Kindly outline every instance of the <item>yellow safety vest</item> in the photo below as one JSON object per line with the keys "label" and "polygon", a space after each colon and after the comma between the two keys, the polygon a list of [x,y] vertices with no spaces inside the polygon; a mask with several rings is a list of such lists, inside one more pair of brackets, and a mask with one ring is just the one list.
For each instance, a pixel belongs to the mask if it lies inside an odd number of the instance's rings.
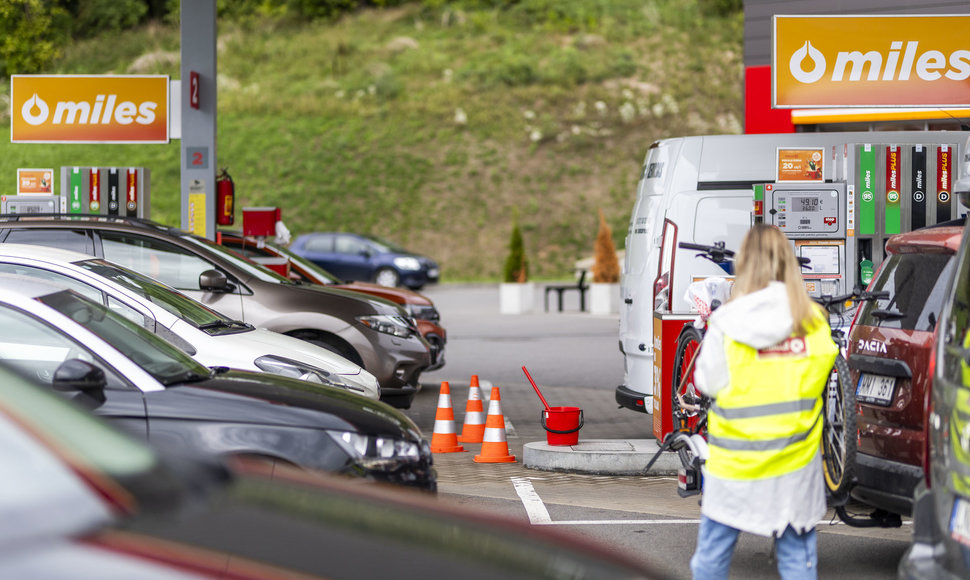
{"label": "yellow safety vest", "polygon": [[708,438],[710,453],[706,466],[707,472],[722,479],[749,480],[775,477],[796,471],[808,464],[819,450],[823,424],[821,396],[838,352],[837,346],[833,343],[829,326],[823,318],[805,337],[792,336],[771,347],[760,350],[724,337],[725,352],[731,384],[718,393],[708,415]]}

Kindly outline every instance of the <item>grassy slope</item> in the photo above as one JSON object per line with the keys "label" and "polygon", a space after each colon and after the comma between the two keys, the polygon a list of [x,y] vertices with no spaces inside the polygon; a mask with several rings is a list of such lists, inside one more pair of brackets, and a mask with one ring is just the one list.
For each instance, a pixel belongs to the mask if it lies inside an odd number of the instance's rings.
{"label": "grassy slope", "polygon": [[[692,0],[563,0],[545,6],[572,7],[566,14],[480,11],[430,10],[417,5],[353,15],[333,24],[243,26],[219,22],[218,167],[228,167],[237,185],[237,206],[281,205],[285,223],[294,234],[327,228],[373,232],[439,259],[445,280],[496,280],[500,274],[515,212],[519,213],[533,276],[543,278],[565,277],[575,259],[591,255],[598,224],[597,208],[604,209],[618,247],[622,247],[643,157],[649,143],[660,137],[741,131],[741,18],[703,18]],[[166,145],[121,146],[0,144],[0,191],[14,191],[16,168],[73,165],[131,165],[151,168],[152,218],[178,225],[179,142]],[[153,25],[141,31],[72,47],[54,72],[59,73],[162,73],[178,78],[178,30]]]}

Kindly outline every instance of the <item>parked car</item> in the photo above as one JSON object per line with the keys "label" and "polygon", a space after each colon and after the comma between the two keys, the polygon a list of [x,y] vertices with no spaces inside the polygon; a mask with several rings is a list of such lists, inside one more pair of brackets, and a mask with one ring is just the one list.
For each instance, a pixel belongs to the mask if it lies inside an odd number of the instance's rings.
{"label": "parked car", "polygon": [[284,247],[250,237],[245,237],[237,232],[223,231],[216,235],[218,243],[235,250],[256,262],[268,265],[272,264],[279,274],[288,276],[291,280],[361,292],[377,296],[399,304],[403,309],[415,319],[418,329],[430,346],[432,362],[427,371],[443,368],[445,361],[444,349],[447,337],[445,329],[440,325],[440,315],[433,303],[428,297],[406,288],[391,287],[365,282],[344,282],[318,265]]}
{"label": "parked car", "polygon": [[103,258],[159,280],[231,318],[307,341],[337,353],[375,375],[381,387],[381,400],[399,408],[408,408],[418,388],[420,375],[430,364],[430,348],[420,335],[412,318],[397,305],[379,298],[332,288],[296,284],[224,247],[204,238],[146,220],[121,217],[33,216],[29,217],[9,215],[0,218],[0,242],[54,246]]}
{"label": "parked car", "polygon": [[17,244],[0,244],[0,272],[35,277],[73,289],[93,300],[102,303],[174,344],[206,366],[225,366],[245,370],[269,372],[339,387],[378,400],[380,391],[376,377],[355,364],[330,351],[301,340],[231,319],[153,279],[105,260],[58,248]]}
{"label": "parked car", "polygon": [[893,514],[911,515],[914,489],[924,478],[926,404],[932,378],[936,331],[943,307],[947,284],[953,272],[963,232],[962,228],[949,226],[924,228],[890,237],[886,246],[888,256],[869,286],[871,292],[886,292],[889,296],[861,305],[849,336],[848,359],[853,383],[856,387],[858,447],[852,468],[856,482],[850,493],[856,500]]}
{"label": "parked car", "polygon": [[40,379],[46,385],[141,438],[162,445],[183,446],[218,456],[252,456],[309,469],[435,491],[437,483],[429,445],[411,419],[389,406],[340,389],[273,374],[233,370],[223,367],[208,369],[171,344],[106,307],[72,290],[50,291],[58,287],[31,277],[0,275],[0,360]]}
{"label": "parked car", "polygon": [[505,578],[541,580],[634,580],[661,576],[594,543],[511,519],[449,505],[420,494],[406,493],[251,461],[232,461],[230,465],[201,461],[144,445],[0,364],[0,470],[5,476],[0,502],[0,574],[1,578],[44,580],[264,580],[299,579],[353,580],[455,578],[474,580]]}
{"label": "parked car", "polygon": [[391,242],[367,235],[344,232],[317,232],[296,236],[289,248],[292,252],[313,262],[344,281],[367,281],[390,287],[402,285],[414,290],[419,290],[427,284],[439,282],[439,271],[437,263],[428,257],[413,253]]}

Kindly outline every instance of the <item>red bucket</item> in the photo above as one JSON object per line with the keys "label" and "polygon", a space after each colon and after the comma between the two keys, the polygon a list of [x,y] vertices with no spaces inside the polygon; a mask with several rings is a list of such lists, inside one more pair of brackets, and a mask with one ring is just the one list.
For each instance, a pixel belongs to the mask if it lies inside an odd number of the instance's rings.
{"label": "red bucket", "polygon": [[560,406],[562,407],[549,407],[542,411],[541,420],[542,427],[547,431],[547,444],[552,445],[568,446],[578,444],[578,433],[583,424],[583,411],[577,407]]}

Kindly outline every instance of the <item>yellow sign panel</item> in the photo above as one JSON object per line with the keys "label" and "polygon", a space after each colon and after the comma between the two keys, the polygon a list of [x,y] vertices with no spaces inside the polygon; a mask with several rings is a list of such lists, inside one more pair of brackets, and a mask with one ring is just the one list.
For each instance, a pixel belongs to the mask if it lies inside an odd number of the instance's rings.
{"label": "yellow sign panel", "polygon": [[970,29],[970,15],[920,16],[774,16],[772,71],[773,106],[777,108],[931,106],[938,107],[970,106],[970,38],[965,32]]}
{"label": "yellow sign panel", "polygon": [[167,76],[84,76],[12,75],[11,80],[11,142],[64,143],[167,143],[169,139],[169,80]]}

